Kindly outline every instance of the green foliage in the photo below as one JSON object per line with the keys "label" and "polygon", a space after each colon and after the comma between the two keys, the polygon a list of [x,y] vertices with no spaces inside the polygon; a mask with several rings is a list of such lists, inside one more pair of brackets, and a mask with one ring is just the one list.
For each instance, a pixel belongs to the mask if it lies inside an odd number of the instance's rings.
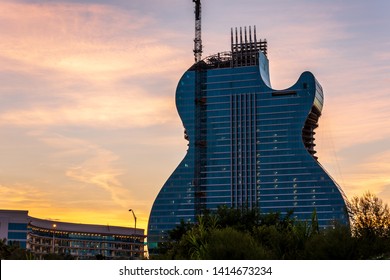
{"label": "green foliage", "polygon": [[382,200],[369,192],[367,192],[361,197],[354,196],[348,204],[349,208],[352,227],[352,231],[354,236],[367,238],[384,237],[389,237],[390,231],[390,213],[387,204],[384,204]]}
{"label": "green foliage", "polygon": [[179,258],[179,256],[185,255],[185,252],[180,252],[183,250],[187,250],[181,246],[176,245],[188,231],[192,229],[193,225],[194,224],[186,223],[182,220],[180,224],[169,232],[169,241],[165,242],[159,243],[158,248],[153,251],[150,257],[152,259],[170,259]]}
{"label": "green foliage", "polygon": [[260,213],[258,209],[247,209],[249,208],[241,209],[235,209],[229,208],[225,206],[220,206],[215,214],[216,215],[218,222],[219,227],[231,227],[236,229],[240,231],[251,231],[253,227],[255,227],[259,225],[262,219],[262,215]]}
{"label": "green foliage", "polygon": [[245,232],[241,232],[231,227],[227,227],[222,229],[215,229],[211,231],[209,236],[208,241],[205,247],[203,259],[214,260],[226,260],[249,259],[268,259],[271,257],[268,251],[255,241],[251,234]]}
{"label": "green foliage", "polygon": [[345,259],[390,259],[390,230],[389,211],[387,205],[383,204],[381,200],[370,194],[367,194],[361,198],[354,198],[349,205],[350,215],[352,223],[352,231],[349,226],[336,224],[325,229],[320,229],[316,209],[313,213],[310,221],[295,221],[292,211],[283,216],[279,213],[261,214],[258,210],[244,209],[232,209],[225,206],[221,207],[214,213],[207,212],[198,218],[196,224],[188,224],[182,223],[175,229],[170,232],[170,241],[160,245],[160,254],[153,258],[168,259],[197,259],[201,260],[212,259]]}
{"label": "green foliage", "polygon": [[335,225],[334,227],[321,231],[317,234],[312,236],[306,240],[305,245],[305,249],[302,256],[303,259],[332,260],[339,260],[358,259],[358,254],[357,249],[358,244],[356,239],[352,238],[349,226],[341,225]]}
{"label": "green foliage", "polygon": [[387,204],[384,204],[382,200],[375,195],[369,192],[365,192],[361,198],[356,196],[348,203],[348,207],[350,215],[352,235],[357,241],[359,245],[357,251],[358,258],[365,259],[389,258],[390,252],[390,212]]}
{"label": "green foliage", "polygon": [[[2,239],[1,241],[0,239],[0,259],[5,260],[34,260],[38,258],[30,251],[23,248],[20,248],[18,244],[8,242],[8,244],[6,239]],[[74,258],[70,255],[60,254],[54,254],[50,253],[43,256],[43,259],[48,260],[70,260]]]}
{"label": "green foliage", "polygon": [[5,239],[1,239],[0,242],[0,259],[7,260],[26,260],[31,258],[31,255],[24,249],[20,248],[18,244],[13,243],[7,244],[7,240]]}

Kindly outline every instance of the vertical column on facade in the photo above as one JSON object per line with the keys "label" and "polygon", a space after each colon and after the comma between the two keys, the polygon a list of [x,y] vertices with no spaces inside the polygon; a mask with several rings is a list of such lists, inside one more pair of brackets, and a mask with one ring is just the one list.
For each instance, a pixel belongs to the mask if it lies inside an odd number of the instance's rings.
{"label": "vertical column on facade", "polygon": [[256,129],[255,110],[256,112],[255,95],[252,93],[244,95],[246,96],[245,105],[246,110],[245,117],[245,123],[246,131],[245,136],[246,142],[245,146],[247,147],[246,154],[246,169],[247,183],[246,187],[247,193],[246,197],[247,199],[247,206],[251,209],[256,206],[257,199],[256,190],[256,162],[257,158],[256,139]]}
{"label": "vertical column on facade", "polygon": [[230,151],[231,155],[230,156],[230,165],[231,195],[231,207],[235,207],[235,203],[236,201],[235,197],[236,193],[235,188],[235,164],[234,160],[235,152],[235,141],[234,136],[235,128],[235,124],[234,103],[234,96],[230,95],[229,102],[230,100]]}
{"label": "vertical column on facade", "polygon": [[256,161],[256,150],[254,144],[254,140],[253,133],[255,130],[255,124],[253,118],[254,114],[253,110],[254,96],[253,94],[249,94],[249,103],[248,101],[249,114],[248,119],[249,121],[248,125],[250,129],[248,135],[250,143],[249,142],[250,151],[250,155],[251,155],[249,159],[250,169],[249,173],[250,183],[249,181],[250,187],[250,207],[251,209],[256,206],[255,192],[256,194],[255,187],[256,180],[255,176],[256,174],[254,165]]}
{"label": "vertical column on facade", "polygon": [[252,94],[238,94],[230,97],[231,123],[231,182],[232,206],[238,208],[252,208],[257,206],[257,149],[256,145],[257,141],[256,132],[256,109],[255,94],[251,93]]}
{"label": "vertical column on facade", "polygon": [[[251,122],[251,96],[250,94],[246,94],[246,120],[245,118],[247,130],[245,135],[247,144],[247,155],[246,153],[247,159],[247,169],[246,173],[247,177],[247,205],[251,210],[252,206],[252,165],[251,163],[253,155],[251,134],[252,129]],[[248,47],[249,49],[249,44]]]}
{"label": "vertical column on facade", "polygon": [[231,158],[231,199],[232,207],[237,208],[238,206],[238,136],[237,138],[238,133],[237,100],[237,95],[231,95],[230,98],[231,120]]}
{"label": "vertical column on facade", "polygon": [[239,95],[238,94],[236,103],[237,107],[237,113],[238,117],[236,118],[238,119],[237,126],[238,128],[237,139],[238,159],[238,163],[237,167],[238,171],[238,195],[237,193],[238,201],[238,206],[239,208],[242,204],[242,154],[242,136],[241,138],[242,132],[242,124],[241,120],[242,116],[241,108],[242,110],[241,103],[241,96]]}
{"label": "vertical column on facade", "polygon": [[206,206],[205,204],[206,198],[206,192],[204,184],[201,179],[205,177],[204,176],[205,159],[207,150],[207,138],[206,105],[206,98],[205,79],[206,73],[201,67],[198,63],[195,73],[195,172],[194,176],[195,198],[195,215],[200,215],[202,211]]}
{"label": "vertical column on facade", "polygon": [[253,182],[254,200],[254,207],[259,207],[258,203],[257,182],[257,173],[261,171],[257,168],[257,162],[258,158],[257,156],[258,152],[257,147],[257,121],[256,117],[257,113],[256,106],[256,95],[254,92],[252,95],[253,100],[252,101],[252,121],[253,119],[252,128],[252,136],[253,140],[252,145],[254,153],[256,156],[253,160],[253,164],[254,172],[253,176],[254,184]]}
{"label": "vertical column on facade", "polygon": [[[247,120],[248,114],[248,102],[246,93],[241,95],[242,99],[242,107],[243,113],[241,117],[241,126],[243,127],[243,131],[241,135],[242,141],[242,145],[243,163],[244,161],[242,174],[243,180],[242,179],[243,184],[242,186],[243,188],[243,207],[248,207],[249,201],[248,196],[249,198],[248,185],[248,152],[249,154],[248,147],[248,139],[247,135],[248,129],[249,129]],[[246,38],[246,26],[245,29],[245,44],[247,39]]]}

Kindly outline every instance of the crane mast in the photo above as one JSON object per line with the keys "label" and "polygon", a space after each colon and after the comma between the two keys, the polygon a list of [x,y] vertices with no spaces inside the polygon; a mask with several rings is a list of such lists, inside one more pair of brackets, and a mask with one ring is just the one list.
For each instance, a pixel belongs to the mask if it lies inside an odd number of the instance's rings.
{"label": "crane mast", "polygon": [[194,48],[194,52],[195,62],[199,62],[201,60],[202,54],[202,48],[201,29],[201,1],[199,0],[192,0],[195,4],[195,31]]}

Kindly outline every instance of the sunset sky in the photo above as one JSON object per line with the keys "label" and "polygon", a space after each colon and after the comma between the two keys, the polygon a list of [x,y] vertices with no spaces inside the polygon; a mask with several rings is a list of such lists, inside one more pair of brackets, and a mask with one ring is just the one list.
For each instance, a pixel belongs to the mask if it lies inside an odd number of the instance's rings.
{"label": "sunset sky", "polygon": [[[128,209],[132,208],[137,216],[137,226],[146,228],[150,209],[159,190],[186,153],[187,143],[183,137],[183,128],[175,107],[175,89],[180,76],[193,64],[194,13],[192,0],[0,0],[0,209],[28,210],[31,216],[70,222],[133,226],[134,220]],[[204,56],[230,49],[230,27],[256,25],[258,38],[267,38],[272,88],[281,89],[291,86],[303,71],[312,71],[324,88],[325,104],[316,139],[319,160],[341,186],[348,198],[370,191],[390,203],[390,0],[334,0],[269,0],[202,0],[202,23]]]}

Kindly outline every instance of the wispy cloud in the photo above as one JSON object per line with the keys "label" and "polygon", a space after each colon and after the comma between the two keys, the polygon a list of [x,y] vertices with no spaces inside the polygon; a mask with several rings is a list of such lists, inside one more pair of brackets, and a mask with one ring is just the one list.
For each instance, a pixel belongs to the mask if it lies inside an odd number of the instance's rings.
{"label": "wispy cloud", "polygon": [[132,196],[130,191],[123,187],[122,183],[117,178],[124,172],[121,170],[112,166],[112,165],[118,158],[109,151],[101,149],[95,149],[96,155],[86,160],[79,165],[69,168],[66,172],[66,176],[74,180],[97,187],[109,194],[108,198],[118,205],[125,206],[129,204],[129,200]]}
{"label": "wispy cloud", "polygon": [[345,148],[361,143],[367,143],[390,137],[390,127],[387,125],[390,118],[390,111],[387,109],[390,102],[390,97],[382,93],[374,92],[362,95],[355,91],[335,98],[331,105],[333,107],[328,109],[324,112],[327,114],[325,123],[320,118],[320,130],[331,130],[337,142],[338,151]]}
{"label": "wispy cloud", "polygon": [[[113,151],[100,146],[94,142],[86,139],[71,137],[43,130],[36,130],[29,133],[29,137],[43,143],[43,148],[35,144],[35,148],[45,152],[40,159],[36,159],[37,166],[31,166],[27,178],[11,173],[3,175],[0,181],[0,203],[2,208],[9,209],[33,209],[32,215],[44,218],[56,218],[67,221],[98,223],[122,224],[124,220],[129,219],[127,211],[129,207],[135,208],[139,214],[145,215],[138,220],[146,226],[148,209],[148,204],[142,191],[133,190],[123,180],[123,176],[127,175],[128,170],[124,170],[123,159]],[[106,209],[110,209],[114,213],[108,214]],[[44,166],[40,166],[40,161],[44,161]],[[27,179],[31,181],[27,184],[23,182]],[[31,177],[31,173],[35,173],[35,177]]]}
{"label": "wispy cloud", "polygon": [[[86,70],[96,72],[117,69],[119,61],[115,58],[121,57],[126,49],[118,48],[118,43],[126,43],[135,55],[139,54],[139,47],[146,43],[147,38],[123,37],[124,33],[130,34],[135,33],[151,20],[134,12],[124,12],[106,5],[88,4],[74,4],[58,3],[34,4],[6,2],[1,4],[3,12],[1,33],[7,40],[1,42],[2,56],[37,66],[81,72]],[[117,55],[107,63],[108,55],[120,51]],[[125,67],[126,62],[122,61],[120,66]]]}
{"label": "wispy cloud", "polygon": [[0,184],[0,192],[1,194],[0,199],[0,203],[2,208],[13,208],[16,206],[22,209],[28,209],[28,207],[34,207],[38,204],[42,205],[42,207],[46,207],[43,205],[50,205],[50,198],[45,194],[33,186],[21,183],[20,183],[10,185]]}
{"label": "wispy cloud", "polygon": [[116,92],[106,93],[98,92],[97,96],[89,95],[83,95],[71,100],[67,98],[63,100],[65,104],[56,104],[56,106],[49,106],[52,104],[46,104],[31,106],[24,108],[10,109],[0,112],[0,125],[5,126],[13,125],[20,126],[28,126],[32,127],[37,126],[88,126],[99,127],[103,129],[111,129],[121,127],[140,127],[166,123],[176,117],[174,103],[170,98],[162,96],[158,96],[151,98],[141,89],[134,89],[115,96]]}
{"label": "wispy cloud", "polygon": [[387,190],[390,185],[390,150],[375,154],[368,157],[356,166],[355,165],[351,171],[351,167],[346,174],[347,186],[351,194],[358,195],[362,195],[366,191],[370,191],[376,194],[386,194],[386,197],[380,197],[386,201],[390,201],[389,191]]}
{"label": "wispy cloud", "polygon": [[49,146],[55,149],[52,153],[55,158],[60,158],[67,163],[64,171],[66,176],[72,180],[96,187],[108,194],[107,199],[118,205],[124,206],[128,205],[129,198],[132,197],[130,190],[124,187],[118,178],[124,172],[118,166],[117,161],[120,157],[109,150],[101,147],[94,143],[83,139],[72,138],[61,135],[42,132],[34,132],[37,138]]}
{"label": "wispy cloud", "polygon": [[[2,89],[6,92],[19,87],[18,103],[12,101],[17,97],[7,96],[8,107],[0,112],[0,125],[34,126],[79,125],[107,127],[147,126],[153,123],[163,123],[171,119],[175,111],[172,98],[166,98],[167,94],[161,93],[158,87],[151,86],[153,79],[159,79],[162,74],[167,81],[172,77],[170,71],[182,62],[176,49],[157,40],[162,34],[144,34],[145,24],[153,24],[153,20],[136,12],[125,12],[107,5],[63,4],[27,4],[6,2],[1,4],[4,16],[0,29],[3,39],[0,43],[0,61],[4,62],[5,68],[13,76],[4,76]],[[15,85],[15,80],[33,76],[45,86],[39,85],[35,88],[31,88],[27,85]],[[141,85],[136,83],[123,86],[122,81],[126,79],[138,79],[143,76],[148,77]]]}

